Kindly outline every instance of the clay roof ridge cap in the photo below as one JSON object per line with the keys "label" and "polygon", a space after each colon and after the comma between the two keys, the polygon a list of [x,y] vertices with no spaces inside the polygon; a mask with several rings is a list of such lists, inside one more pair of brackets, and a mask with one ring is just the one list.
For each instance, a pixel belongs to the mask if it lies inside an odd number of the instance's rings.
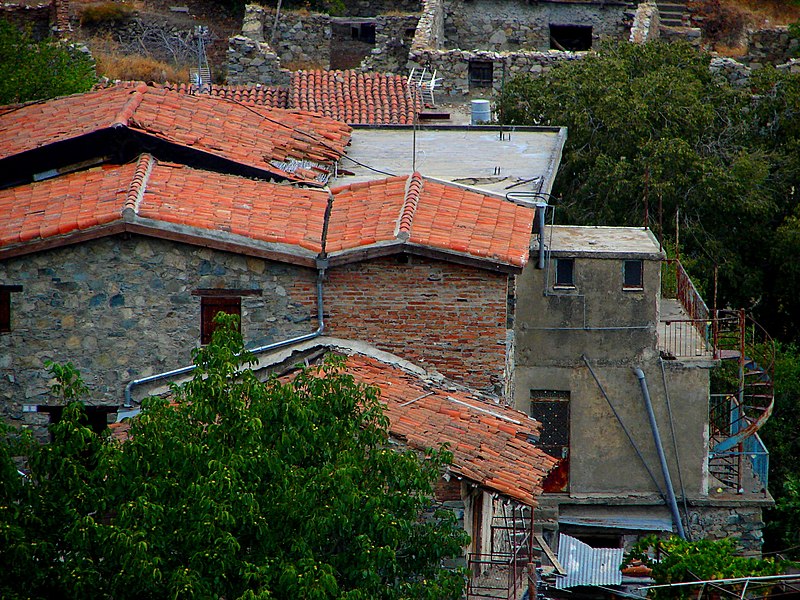
{"label": "clay roof ridge cap", "polygon": [[147,84],[141,83],[136,86],[128,99],[116,117],[113,124],[115,126],[128,126],[133,116],[140,105],[148,88]]}
{"label": "clay roof ridge cap", "polygon": [[399,238],[407,241],[410,237],[411,230],[415,213],[420,199],[424,181],[419,172],[415,172],[408,177],[406,183],[403,204],[398,219],[395,236]]}
{"label": "clay roof ridge cap", "polygon": [[127,193],[122,212],[123,219],[128,220],[138,215],[139,209],[151,174],[156,162],[155,158],[149,154],[141,154]]}

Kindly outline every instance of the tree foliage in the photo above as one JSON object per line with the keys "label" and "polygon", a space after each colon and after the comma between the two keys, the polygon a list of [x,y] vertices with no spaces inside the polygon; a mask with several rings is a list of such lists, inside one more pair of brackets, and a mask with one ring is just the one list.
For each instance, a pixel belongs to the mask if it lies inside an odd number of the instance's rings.
{"label": "tree foliage", "polygon": [[58,96],[87,91],[95,82],[94,63],[88,55],[59,41],[48,40],[36,41],[28,31],[21,30],[7,21],[0,19],[0,105],[52,98]]}
{"label": "tree foliage", "polygon": [[568,137],[554,192],[562,198],[557,209],[558,221],[578,224],[641,225],[646,221],[665,241],[679,239],[679,253],[710,302],[714,267],[719,266],[719,304],[753,309],[769,330],[793,339],[800,324],[800,271],[796,275],[786,260],[800,249],[796,192],[799,181],[800,77],[766,67],[753,76],[751,89],[735,87],[709,70],[710,57],[687,45],[651,42],[643,45],[610,43],[585,59],[566,62],[538,78],[521,77],[511,80],[497,102],[503,119],[507,124],[541,124],[567,126]]}
{"label": "tree foliage", "polygon": [[[626,560],[639,559],[652,568],[652,575],[657,585],[705,580],[754,576],[775,575],[782,572],[784,565],[772,558],[758,559],[738,556],[735,542],[729,538],[718,540],[702,540],[694,542],[687,541],[675,536],[666,539],[652,535],[641,539],[626,556]],[[692,590],[688,586],[650,590],[654,600],[681,599],[690,598]]]}
{"label": "tree foliage", "polygon": [[[467,540],[451,512],[431,509],[432,486],[449,456],[442,448],[421,459],[415,452],[390,449],[386,422],[376,389],[357,384],[336,362],[302,370],[292,381],[259,381],[243,364],[251,360],[234,328],[215,331],[213,344],[196,351],[194,379],[174,391],[172,399],[149,398],[130,427],[130,439],[123,444],[96,435],[80,423],[81,405],[73,401],[65,410],[63,419],[52,427],[53,443],[40,446],[28,436],[5,430],[0,448],[0,564],[0,596],[7,598],[349,598],[460,598],[464,580],[461,571],[442,569],[442,561],[458,554]],[[25,456],[25,479],[15,474],[14,456]]]}

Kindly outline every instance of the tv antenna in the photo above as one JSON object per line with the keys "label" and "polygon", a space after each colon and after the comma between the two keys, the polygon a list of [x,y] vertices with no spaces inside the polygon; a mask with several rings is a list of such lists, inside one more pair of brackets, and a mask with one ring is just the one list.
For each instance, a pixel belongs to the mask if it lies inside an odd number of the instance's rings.
{"label": "tv antenna", "polygon": [[210,93],[211,74],[206,52],[206,47],[209,37],[209,27],[200,25],[195,27],[194,34],[197,41],[197,66],[190,69],[190,81],[199,93]]}

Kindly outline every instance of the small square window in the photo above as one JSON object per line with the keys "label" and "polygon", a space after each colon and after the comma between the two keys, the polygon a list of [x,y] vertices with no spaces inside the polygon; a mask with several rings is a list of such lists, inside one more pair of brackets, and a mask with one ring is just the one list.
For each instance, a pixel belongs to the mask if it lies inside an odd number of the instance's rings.
{"label": "small square window", "polygon": [[574,287],[574,259],[556,259],[555,264],[555,287]]}
{"label": "small square window", "polygon": [[623,289],[635,289],[639,290],[643,289],[643,260],[627,260],[623,262]]}
{"label": "small square window", "polygon": [[493,85],[493,63],[490,61],[483,61],[473,60],[469,62],[469,84],[470,88],[491,88]]}

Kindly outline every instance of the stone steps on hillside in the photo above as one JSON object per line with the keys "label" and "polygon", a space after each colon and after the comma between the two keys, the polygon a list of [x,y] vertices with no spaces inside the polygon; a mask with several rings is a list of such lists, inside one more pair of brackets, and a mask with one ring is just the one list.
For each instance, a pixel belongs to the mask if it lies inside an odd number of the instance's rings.
{"label": "stone steps on hillside", "polygon": [[657,4],[659,11],[661,25],[675,27],[679,27],[685,24],[684,20],[687,16],[687,8],[685,2],[674,1],[664,1],[658,0]]}

